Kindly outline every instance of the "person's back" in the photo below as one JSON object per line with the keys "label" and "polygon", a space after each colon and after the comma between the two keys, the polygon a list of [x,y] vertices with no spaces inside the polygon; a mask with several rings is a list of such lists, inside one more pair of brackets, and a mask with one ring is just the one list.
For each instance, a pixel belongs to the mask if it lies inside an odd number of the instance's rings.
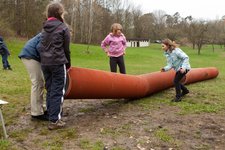
{"label": "person's back", "polygon": [[39,49],[41,57],[41,64],[44,65],[54,65],[65,64],[70,63],[69,44],[70,40],[68,27],[62,22],[61,21],[53,17],[47,20],[43,28],[44,29],[42,32],[41,41]]}
{"label": "person's back", "polygon": [[4,54],[4,49],[3,48],[4,44],[3,46],[3,41],[0,41],[0,53],[1,55]]}
{"label": "person's back", "polygon": [[47,20],[44,24],[42,32],[41,39],[38,49],[40,53],[41,65],[45,80],[45,85],[47,92],[46,100],[47,102],[47,110],[49,114],[49,122],[48,129],[51,130],[61,128],[65,126],[65,123],[61,120],[62,116],[62,105],[64,100],[66,77],[66,72],[70,67],[70,51],[69,47],[70,41],[70,35],[68,27],[65,25],[63,17],[64,12],[64,8],[61,4],[56,2],[51,2],[47,7]]}
{"label": "person's back", "polygon": [[18,57],[21,58],[33,59],[40,62],[40,55],[37,49],[38,45],[40,41],[41,33],[38,34],[29,40],[28,40],[20,53]]}

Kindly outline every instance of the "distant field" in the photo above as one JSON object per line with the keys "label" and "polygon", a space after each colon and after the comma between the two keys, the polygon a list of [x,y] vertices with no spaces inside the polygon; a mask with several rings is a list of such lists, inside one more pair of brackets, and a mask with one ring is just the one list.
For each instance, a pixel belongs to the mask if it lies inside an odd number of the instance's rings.
{"label": "distant field", "polygon": [[[0,91],[0,98],[5,99],[11,102],[10,106],[19,108],[24,106],[24,104],[29,104],[30,81],[27,73],[24,66],[18,57],[18,55],[24,45],[25,41],[13,40],[6,42],[11,52],[11,56],[9,57],[9,61],[14,71],[4,71],[0,69],[1,78],[0,79],[1,86]],[[198,90],[202,85],[206,91],[201,91],[206,93],[211,92],[222,97],[225,87],[225,69],[224,65],[225,51],[217,45],[214,53],[210,45],[209,45],[202,48],[201,55],[197,55],[197,51],[189,47],[180,47],[190,56],[190,61],[192,68],[205,67],[217,67],[219,70],[219,75],[216,80],[209,81],[191,85],[191,88]],[[159,69],[167,63],[163,55],[160,44],[152,44],[148,47],[136,48],[127,48],[125,58],[126,70],[127,68],[127,74],[131,74],[135,75],[158,71],[161,70]],[[71,56],[72,66],[88,68],[97,69],[102,70],[109,71],[109,67],[108,58],[99,46],[90,46],[87,53],[87,45],[75,44],[71,44]],[[9,115],[16,114],[15,112]],[[18,109],[12,111],[18,111]]]}

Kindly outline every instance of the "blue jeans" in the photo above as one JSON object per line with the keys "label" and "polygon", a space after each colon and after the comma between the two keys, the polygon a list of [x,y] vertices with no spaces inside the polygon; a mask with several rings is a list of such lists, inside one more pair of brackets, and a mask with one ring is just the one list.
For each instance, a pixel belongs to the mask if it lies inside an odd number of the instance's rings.
{"label": "blue jeans", "polygon": [[2,61],[3,67],[4,69],[11,68],[9,63],[8,60],[8,54],[2,54]]}

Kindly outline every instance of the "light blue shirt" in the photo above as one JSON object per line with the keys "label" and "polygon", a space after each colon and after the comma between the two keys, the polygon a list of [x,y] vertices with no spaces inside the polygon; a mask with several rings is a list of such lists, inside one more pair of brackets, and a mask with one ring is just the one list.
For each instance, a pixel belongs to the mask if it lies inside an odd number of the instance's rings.
{"label": "light blue shirt", "polygon": [[164,52],[164,54],[167,60],[167,64],[164,68],[165,71],[167,71],[173,68],[176,72],[180,70],[181,68],[185,69],[190,70],[191,68],[189,61],[189,57],[179,48],[175,48],[172,52],[168,51]]}

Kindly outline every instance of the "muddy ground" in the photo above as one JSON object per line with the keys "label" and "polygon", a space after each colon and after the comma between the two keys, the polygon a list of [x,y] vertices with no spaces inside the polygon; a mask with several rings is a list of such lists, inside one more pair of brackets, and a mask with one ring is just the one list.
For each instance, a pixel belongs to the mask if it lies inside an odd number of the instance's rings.
{"label": "muddy ground", "polygon": [[[217,113],[184,114],[180,114],[180,110],[175,103],[175,105],[169,105],[165,103],[156,104],[151,108],[146,108],[136,105],[136,101],[118,100],[95,100],[65,100],[64,105],[64,115],[63,120],[67,123],[66,128],[54,131],[48,131],[47,126],[47,122],[31,121],[29,114],[29,108],[26,108],[24,115],[20,116],[19,122],[15,125],[8,126],[9,133],[19,129],[29,131],[25,134],[26,138],[19,139],[12,136],[10,139],[16,148],[21,149],[32,149],[36,150],[43,149],[57,149],[57,146],[54,148],[46,146],[43,142],[50,141],[54,138],[64,135],[65,138],[58,138],[60,144],[58,149],[72,150],[93,149],[95,143],[100,141],[100,145],[104,145],[109,150],[174,150],[178,149],[183,150],[190,150],[192,149],[203,150],[207,149],[212,150],[225,150],[225,111]],[[69,135],[65,136],[65,132],[69,130],[74,131],[74,135]],[[82,145],[82,143],[86,143],[87,145]]]}

